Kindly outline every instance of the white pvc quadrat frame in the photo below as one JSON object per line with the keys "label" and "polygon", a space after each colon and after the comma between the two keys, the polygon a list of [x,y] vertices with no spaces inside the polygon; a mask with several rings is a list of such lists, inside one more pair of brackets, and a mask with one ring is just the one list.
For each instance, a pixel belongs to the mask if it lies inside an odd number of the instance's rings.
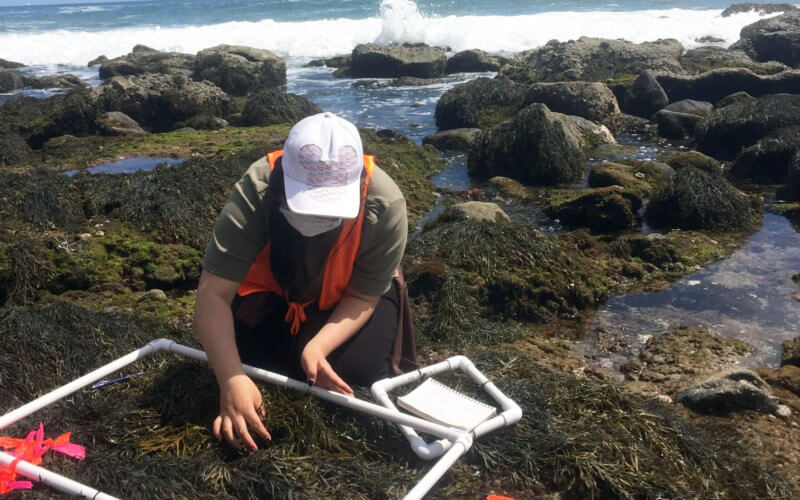
{"label": "white pvc quadrat frame", "polygon": [[[384,406],[317,387],[310,387],[304,382],[248,365],[243,365],[245,373],[254,379],[297,391],[309,393],[321,399],[375,416],[399,425],[417,455],[424,459],[440,458],[413,488],[406,495],[405,500],[420,500],[472,445],[473,439],[489,432],[518,422],[522,414],[521,408],[506,396],[475,367],[469,359],[463,356],[455,356],[444,361],[391,378],[381,380],[372,385],[372,393]],[[484,389],[503,409],[502,413],[486,421],[470,432],[446,426],[399,411],[387,396],[389,391],[428,376],[456,369],[464,371]],[[0,430],[69,395],[139,360],[161,351],[172,352],[189,358],[208,362],[205,352],[165,339],[157,339],[12,411],[0,416]],[[68,494],[101,500],[116,500],[114,496],[25,461],[18,461],[16,470],[19,474]],[[17,457],[0,450],[0,465],[10,465]],[[440,439],[430,444],[425,443],[416,431],[432,435]]]}

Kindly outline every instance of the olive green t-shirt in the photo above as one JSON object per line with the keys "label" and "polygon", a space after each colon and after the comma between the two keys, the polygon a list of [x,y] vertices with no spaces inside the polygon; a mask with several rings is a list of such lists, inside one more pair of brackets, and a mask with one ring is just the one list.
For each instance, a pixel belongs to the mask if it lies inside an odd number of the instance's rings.
{"label": "olive green t-shirt", "polygon": [[[215,224],[212,237],[206,249],[202,265],[205,270],[226,279],[240,283],[245,279],[250,267],[269,239],[268,215],[269,199],[268,183],[270,171],[265,157],[252,164],[244,175],[235,185]],[[367,295],[380,296],[389,290],[404,251],[407,239],[407,216],[405,199],[394,181],[381,168],[375,167],[367,191],[361,240],[350,282],[352,289]],[[295,283],[287,285],[289,293],[295,300],[311,300],[319,297],[329,250],[339,233],[338,229],[308,239],[305,246],[306,252],[298,262]]]}

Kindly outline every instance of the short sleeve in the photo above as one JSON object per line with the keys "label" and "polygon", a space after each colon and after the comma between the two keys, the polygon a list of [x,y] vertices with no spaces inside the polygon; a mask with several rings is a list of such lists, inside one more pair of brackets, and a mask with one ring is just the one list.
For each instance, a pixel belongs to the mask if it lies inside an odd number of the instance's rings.
{"label": "short sleeve", "polygon": [[355,263],[349,286],[356,291],[365,295],[380,296],[388,291],[396,274],[396,270],[402,259],[407,241],[408,227],[406,205],[405,199],[399,198],[385,208],[374,223],[365,226],[361,244]]}
{"label": "short sleeve", "polygon": [[263,159],[251,165],[245,174],[235,185],[214,226],[213,233],[205,252],[202,264],[203,269],[223,278],[239,283],[243,282],[250,268],[267,241],[268,227],[263,201],[268,185],[268,170]]}

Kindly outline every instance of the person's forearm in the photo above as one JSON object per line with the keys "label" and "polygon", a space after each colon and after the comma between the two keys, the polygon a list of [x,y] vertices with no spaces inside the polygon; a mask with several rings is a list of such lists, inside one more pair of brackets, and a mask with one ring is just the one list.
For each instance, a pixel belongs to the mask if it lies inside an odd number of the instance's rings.
{"label": "person's forearm", "polygon": [[379,297],[358,296],[351,294],[346,294],[335,308],[328,321],[311,341],[319,346],[326,356],[349,339],[365,325],[375,310]]}
{"label": "person's forearm", "polygon": [[230,306],[223,297],[212,294],[205,294],[198,291],[195,313],[195,319],[198,330],[198,335],[219,382],[226,380],[233,376],[244,373],[235,341],[233,319]]}

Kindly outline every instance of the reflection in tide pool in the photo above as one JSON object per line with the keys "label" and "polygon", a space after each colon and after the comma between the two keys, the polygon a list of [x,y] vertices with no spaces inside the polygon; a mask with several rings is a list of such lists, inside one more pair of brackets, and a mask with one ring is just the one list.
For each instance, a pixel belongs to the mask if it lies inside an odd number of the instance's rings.
{"label": "reflection in tide pool", "polygon": [[[185,158],[155,157],[157,158],[147,157],[133,157],[105,163],[84,169],[91,174],[131,174],[140,171],[150,171],[160,164],[168,164],[170,165],[180,163],[186,160]],[[67,176],[72,176],[83,170],[70,170],[63,173]]]}
{"label": "reflection in tide pool", "polygon": [[[614,297],[596,315],[592,329],[601,328],[610,334],[624,340],[637,353],[647,337],[683,325],[707,325],[714,333],[744,341],[754,346],[754,354],[744,362],[754,366],[777,366],[780,360],[782,340],[800,335],[800,303],[791,297],[799,288],[791,279],[792,275],[800,271],[800,235],[784,217],[766,213],[763,228],[749,239],[746,245],[730,257],[682,279],[663,291]],[[621,356],[599,353],[601,364],[616,367],[622,360]],[[588,342],[582,346],[586,353],[590,351]]]}

